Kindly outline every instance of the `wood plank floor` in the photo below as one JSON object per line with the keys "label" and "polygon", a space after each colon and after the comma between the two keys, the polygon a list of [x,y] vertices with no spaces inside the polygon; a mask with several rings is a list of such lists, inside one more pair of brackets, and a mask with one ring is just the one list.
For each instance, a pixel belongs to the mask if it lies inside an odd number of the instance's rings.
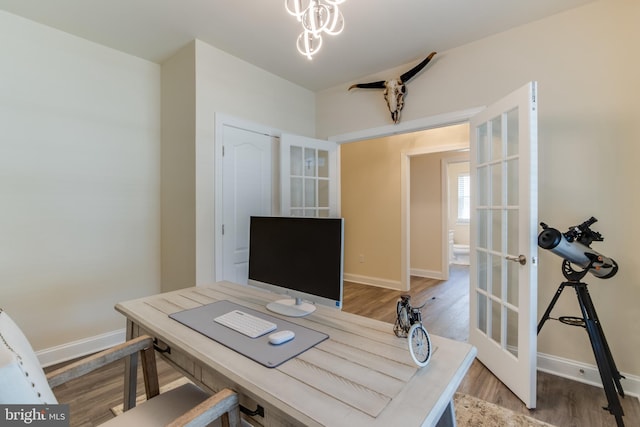
{"label": "wood plank floor", "polygon": [[[537,409],[530,410],[482,364],[476,359],[457,391],[465,393],[560,427],[616,427],[615,418],[602,408],[608,404],[603,389],[545,373],[539,372],[537,376]],[[461,341],[468,341],[469,306],[468,287],[468,267],[452,266],[449,281],[411,277],[411,304],[417,306],[427,302],[423,311],[423,322],[429,333]],[[396,304],[401,294],[407,293],[352,283],[345,283],[343,310],[393,323],[396,316]],[[625,415],[623,419],[626,427],[640,426],[640,402],[636,397],[626,396],[621,402]]]}
{"label": "wood plank floor", "polygon": [[[602,408],[608,403],[602,389],[544,373],[538,373],[538,408],[530,411],[476,359],[458,390],[462,392],[561,427],[616,427],[615,418]],[[423,321],[430,333],[466,342],[468,335],[468,270],[463,267],[453,267],[448,282],[412,277],[412,304],[416,306],[426,302],[423,312]],[[98,425],[113,416],[109,409],[122,401],[124,363],[117,363],[56,388],[54,392],[61,403],[70,403],[71,427]],[[396,303],[402,292],[345,282],[343,310],[349,312],[393,323],[395,319]],[[640,401],[634,397],[628,396],[621,400],[625,412],[624,421],[627,427],[640,426]],[[161,386],[182,376],[158,357],[158,366]],[[141,384],[142,378],[140,373],[138,382]]]}

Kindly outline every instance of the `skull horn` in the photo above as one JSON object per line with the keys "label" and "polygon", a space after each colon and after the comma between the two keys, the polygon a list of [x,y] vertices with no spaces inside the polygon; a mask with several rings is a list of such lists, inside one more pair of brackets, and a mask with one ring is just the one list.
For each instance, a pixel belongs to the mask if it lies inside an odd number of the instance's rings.
{"label": "skull horn", "polygon": [[436,52],[431,52],[427,58],[417,65],[410,70],[401,75],[400,79],[402,83],[407,83],[411,79],[425,67],[431,60],[436,54]]}
{"label": "skull horn", "polygon": [[354,84],[350,86],[348,90],[350,90],[354,88],[377,89],[384,89],[385,87],[385,81],[378,81],[376,82],[364,83]]}

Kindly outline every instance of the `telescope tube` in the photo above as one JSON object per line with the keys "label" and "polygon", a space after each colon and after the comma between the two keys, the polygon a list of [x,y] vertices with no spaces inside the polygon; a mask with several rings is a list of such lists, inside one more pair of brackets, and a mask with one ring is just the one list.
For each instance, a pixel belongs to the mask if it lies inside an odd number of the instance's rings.
{"label": "telescope tube", "polygon": [[553,228],[546,228],[540,232],[538,239],[538,244],[541,248],[546,249],[574,264],[584,268],[589,268],[589,272],[599,278],[605,279],[613,277],[618,272],[618,265],[613,259],[604,256],[585,245],[576,241],[569,242],[561,232]]}

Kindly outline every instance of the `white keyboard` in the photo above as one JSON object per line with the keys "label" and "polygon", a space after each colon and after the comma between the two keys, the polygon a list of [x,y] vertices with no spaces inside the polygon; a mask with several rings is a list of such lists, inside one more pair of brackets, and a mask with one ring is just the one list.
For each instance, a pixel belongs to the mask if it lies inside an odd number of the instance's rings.
{"label": "white keyboard", "polygon": [[269,321],[238,310],[234,310],[213,319],[214,321],[220,324],[230,328],[251,338],[256,338],[274,330],[278,327],[276,324]]}

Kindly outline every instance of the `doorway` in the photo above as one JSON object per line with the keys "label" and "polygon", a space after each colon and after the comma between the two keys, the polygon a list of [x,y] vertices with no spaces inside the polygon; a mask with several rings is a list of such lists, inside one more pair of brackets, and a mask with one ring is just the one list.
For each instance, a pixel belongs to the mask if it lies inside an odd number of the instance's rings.
{"label": "doorway", "polygon": [[[380,289],[375,300],[381,304],[395,307],[398,291],[437,292],[438,298],[426,312],[430,327],[435,327],[440,335],[464,341],[468,335],[468,267],[456,269],[453,273],[455,283],[440,283],[449,279],[449,256],[448,183],[445,170],[448,162],[468,160],[468,154],[459,150],[469,149],[468,127],[466,123],[345,144],[341,145],[341,214],[345,219],[345,281],[395,290],[390,292]],[[453,327],[447,309],[455,306],[458,314],[455,318],[461,325]],[[402,276],[401,248],[406,248],[406,281]],[[443,327],[435,326],[442,319]]]}
{"label": "doorway", "polygon": [[[440,244],[434,254],[425,256],[427,262],[418,267],[419,275],[445,280],[448,275],[448,243],[447,206],[440,203],[442,188],[446,188],[446,182],[442,182],[440,159],[448,152],[451,157],[454,151],[469,149],[469,126],[465,123],[437,127],[420,131],[359,141],[341,145],[341,206],[340,215],[345,218],[345,280],[403,291],[408,291],[412,265],[411,231],[411,161],[425,155],[440,156],[431,169],[432,177],[426,179],[435,183],[436,205],[441,206],[433,220],[436,226],[423,240]],[[416,185],[414,189],[420,189],[421,185]]]}

